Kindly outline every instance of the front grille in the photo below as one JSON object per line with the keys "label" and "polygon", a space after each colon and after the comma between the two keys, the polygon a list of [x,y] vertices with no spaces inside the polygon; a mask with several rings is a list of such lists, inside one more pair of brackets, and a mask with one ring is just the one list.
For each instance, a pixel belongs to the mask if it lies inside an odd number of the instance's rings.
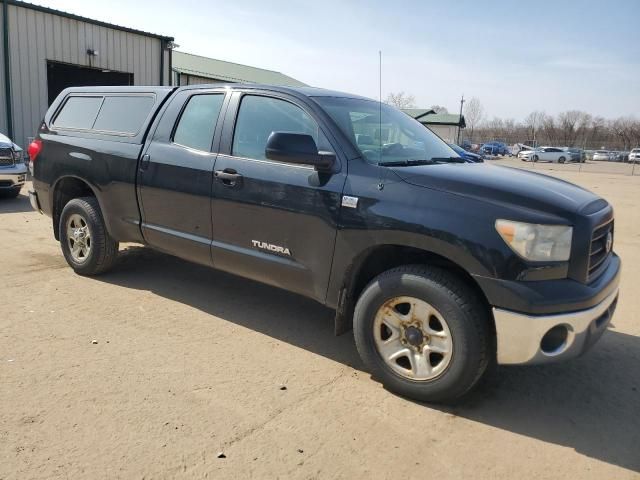
{"label": "front grille", "polygon": [[605,266],[605,262],[611,254],[612,247],[607,250],[607,239],[610,232],[613,237],[614,222],[612,220],[607,223],[596,228],[593,233],[591,242],[588,271],[588,276],[589,280],[595,278],[600,272],[601,268]]}
{"label": "front grille", "polygon": [[14,154],[12,149],[10,148],[0,148],[0,166],[13,166],[14,164]]}

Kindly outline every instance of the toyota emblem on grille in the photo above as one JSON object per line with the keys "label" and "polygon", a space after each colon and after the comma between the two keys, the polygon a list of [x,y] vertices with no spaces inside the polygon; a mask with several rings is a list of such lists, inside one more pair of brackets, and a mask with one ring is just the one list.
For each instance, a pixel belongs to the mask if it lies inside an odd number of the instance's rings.
{"label": "toyota emblem on grille", "polygon": [[605,246],[605,250],[608,254],[611,251],[613,242],[613,237],[611,232],[608,232],[606,239]]}

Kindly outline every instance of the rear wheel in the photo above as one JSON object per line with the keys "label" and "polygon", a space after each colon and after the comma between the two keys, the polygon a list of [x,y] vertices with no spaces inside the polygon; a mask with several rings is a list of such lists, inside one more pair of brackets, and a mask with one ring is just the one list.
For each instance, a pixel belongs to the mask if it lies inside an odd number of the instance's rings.
{"label": "rear wheel", "polygon": [[76,273],[83,275],[96,275],[108,271],[113,265],[116,259],[118,250],[118,243],[108,234],[96,197],[84,197],[71,200],[65,205],[60,218],[59,230],[61,247],[66,260]]}
{"label": "rear wheel", "polygon": [[565,163],[566,159],[565,157],[560,157],[558,160],[558,162],[562,164]]}
{"label": "rear wheel", "polygon": [[470,391],[481,378],[490,362],[494,343],[488,310],[473,289],[445,270],[414,264],[390,270],[376,277],[365,289],[357,302],[354,314],[354,333],[358,350],[363,360],[375,377],[379,378],[386,387],[402,395],[424,401],[452,401]]}

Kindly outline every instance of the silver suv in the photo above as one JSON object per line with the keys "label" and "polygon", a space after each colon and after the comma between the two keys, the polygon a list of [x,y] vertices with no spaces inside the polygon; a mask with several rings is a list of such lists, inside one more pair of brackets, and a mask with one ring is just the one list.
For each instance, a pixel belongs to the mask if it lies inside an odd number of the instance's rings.
{"label": "silver suv", "polygon": [[26,180],[27,171],[27,167],[24,162],[22,149],[5,136],[0,133],[0,197],[7,198],[15,198],[19,193]]}

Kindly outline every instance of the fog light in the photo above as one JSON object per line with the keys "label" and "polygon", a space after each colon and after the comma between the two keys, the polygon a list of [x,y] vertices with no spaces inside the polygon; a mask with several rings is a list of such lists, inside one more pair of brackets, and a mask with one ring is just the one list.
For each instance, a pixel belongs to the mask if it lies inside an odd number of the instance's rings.
{"label": "fog light", "polygon": [[565,325],[557,325],[549,330],[542,338],[540,345],[542,352],[548,355],[560,354],[566,345],[569,332]]}

